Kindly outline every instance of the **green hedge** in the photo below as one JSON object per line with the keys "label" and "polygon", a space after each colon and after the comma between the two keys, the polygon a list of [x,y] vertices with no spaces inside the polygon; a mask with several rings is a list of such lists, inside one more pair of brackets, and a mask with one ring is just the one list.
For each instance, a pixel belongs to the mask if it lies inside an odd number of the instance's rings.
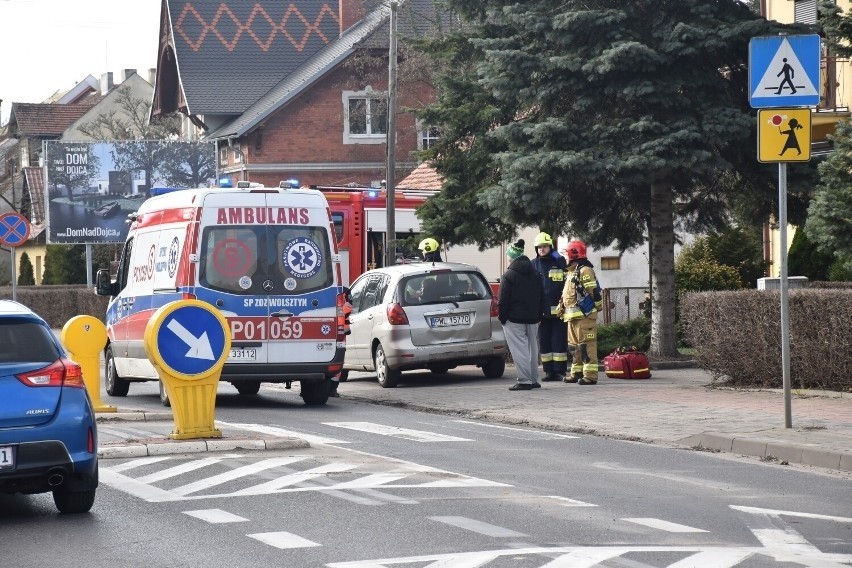
{"label": "green hedge", "polygon": [[[89,288],[85,285],[45,285],[43,286],[17,286],[16,291],[16,300],[33,310],[48,322],[53,329],[61,329],[68,320],[77,315],[90,315],[104,321],[109,298],[96,295],[93,289]],[[0,287],[0,299],[12,299],[12,290],[11,286]]]}

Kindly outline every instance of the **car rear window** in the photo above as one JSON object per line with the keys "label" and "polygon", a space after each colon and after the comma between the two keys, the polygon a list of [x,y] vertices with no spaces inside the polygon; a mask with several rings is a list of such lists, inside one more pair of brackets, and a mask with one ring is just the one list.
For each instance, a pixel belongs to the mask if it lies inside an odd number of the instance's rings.
{"label": "car rear window", "polygon": [[408,277],[402,281],[401,305],[407,306],[446,302],[461,302],[487,299],[491,298],[491,290],[481,273],[474,271],[460,271],[453,272],[430,273]]}
{"label": "car rear window", "polygon": [[50,330],[40,324],[21,319],[12,319],[8,320],[0,320],[0,363],[52,362],[59,358],[61,354],[52,339]]}

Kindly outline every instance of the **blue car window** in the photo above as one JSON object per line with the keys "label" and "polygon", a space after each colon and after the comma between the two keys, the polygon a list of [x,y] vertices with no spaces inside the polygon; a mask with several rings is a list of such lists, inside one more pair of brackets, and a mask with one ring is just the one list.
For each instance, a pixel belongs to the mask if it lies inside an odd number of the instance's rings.
{"label": "blue car window", "polygon": [[0,363],[52,362],[59,358],[61,354],[50,336],[50,331],[42,325],[32,322],[17,320],[0,321]]}

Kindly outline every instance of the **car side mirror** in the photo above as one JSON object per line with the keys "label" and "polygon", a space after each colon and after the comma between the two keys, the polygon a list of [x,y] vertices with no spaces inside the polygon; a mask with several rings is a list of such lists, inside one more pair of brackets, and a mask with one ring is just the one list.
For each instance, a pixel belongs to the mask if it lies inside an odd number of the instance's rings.
{"label": "car side mirror", "polygon": [[96,294],[102,296],[115,296],[115,287],[110,278],[109,269],[99,269],[96,274]]}

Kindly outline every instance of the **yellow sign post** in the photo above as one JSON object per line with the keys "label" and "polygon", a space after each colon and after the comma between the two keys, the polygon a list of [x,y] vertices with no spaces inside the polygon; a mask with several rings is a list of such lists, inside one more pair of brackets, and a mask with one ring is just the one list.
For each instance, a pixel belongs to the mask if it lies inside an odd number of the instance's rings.
{"label": "yellow sign post", "polygon": [[222,368],[230,352],[230,332],[226,319],[211,305],[198,300],[179,300],[167,304],[156,311],[146,326],[144,343],[149,359],[156,369],[170,399],[176,429],[169,436],[174,439],[205,438],[222,437],[222,432],[214,428],[216,394]]}
{"label": "yellow sign post", "polygon": [[811,110],[807,108],[775,108],[773,109],[759,109],[758,114],[758,161],[764,163],[787,162],[805,162],[811,159]]}
{"label": "yellow sign post", "polygon": [[100,412],[105,413],[116,412],[116,408],[105,404],[100,397],[100,363],[99,356],[105,347],[108,339],[106,327],[100,320],[92,316],[84,315],[78,315],[66,322],[61,331],[60,340],[75,362],[81,366],[84,384],[96,413]]}

